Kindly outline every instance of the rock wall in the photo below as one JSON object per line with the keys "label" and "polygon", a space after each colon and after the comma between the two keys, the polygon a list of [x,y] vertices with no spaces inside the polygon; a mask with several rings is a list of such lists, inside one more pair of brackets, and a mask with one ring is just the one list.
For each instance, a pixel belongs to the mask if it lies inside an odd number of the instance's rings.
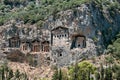
{"label": "rock wall", "polygon": [[[59,54],[56,50],[60,49],[59,48],[59,44],[58,45],[58,49],[57,49],[53,47],[50,55],[53,59],[53,64],[55,59],[58,60],[57,63],[59,65],[66,65],[82,58],[81,56],[86,56],[88,57],[93,56],[97,54],[103,53],[106,47],[115,36],[120,30],[120,15],[118,11],[116,11],[115,10],[114,15],[107,9],[106,8],[102,9],[102,10],[93,3],[94,4],[83,4],[80,6],[73,9],[65,10],[67,11],[62,11],[58,13],[53,16],[52,15],[47,19],[42,27],[43,29],[36,27],[35,25],[23,24],[23,22],[18,21],[12,21],[12,20],[2,26],[1,25],[0,38],[1,44],[6,42],[4,41],[15,35],[19,34],[20,38],[22,38],[26,37],[30,39],[33,39],[34,37],[38,37],[42,39],[42,32],[46,34],[48,34],[47,35],[49,39],[47,40],[50,40],[50,31],[54,28],[59,26],[66,27],[69,29],[69,34],[78,33],[85,36],[86,38],[86,48],[82,49],[78,49],[78,48],[71,50],[70,49],[70,45],[72,41],[69,41],[68,45],[64,46],[61,47],[63,47],[62,52],[59,52],[64,56],[60,57],[54,56],[54,53]],[[57,42],[59,43],[61,42]],[[7,42],[6,44],[8,44]],[[104,8],[104,5],[103,6]]]}
{"label": "rock wall", "polygon": [[[83,4],[80,6],[76,8],[67,10],[66,11],[62,11],[57,14],[55,15],[57,16],[50,16],[47,21],[46,19],[45,26],[47,26],[49,28],[53,28],[59,26],[63,26],[68,27],[70,31],[69,30],[70,34],[71,34],[75,32],[79,33],[85,36],[86,36],[87,44],[86,48],[89,50],[91,48],[93,49],[92,53],[103,53],[103,52],[106,47],[115,36],[120,30],[120,16],[119,12],[115,11],[113,11],[114,13],[114,15],[111,14],[111,11],[107,10],[109,9],[103,8],[103,10],[102,10],[93,3],[91,4]],[[104,7],[104,6],[105,5],[101,6]]]}

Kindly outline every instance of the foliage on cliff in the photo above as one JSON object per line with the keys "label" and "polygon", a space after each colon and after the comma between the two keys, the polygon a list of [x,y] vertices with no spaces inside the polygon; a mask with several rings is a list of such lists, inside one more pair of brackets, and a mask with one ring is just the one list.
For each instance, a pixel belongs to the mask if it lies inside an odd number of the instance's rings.
{"label": "foliage on cliff", "polygon": [[112,54],[112,56],[113,56],[118,59],[120,60],[120,32],[116,37],[112,44],[109,45],[107,49],[107,53]]}
{"label": "foliage on cliff", "polygon": [[119,3],[117,1],[113,2],[111,2],[108,0],[38,0],[41,1],[37,4],[35,3],[38,3],[34,0],[2,0],[4,1],[0,3],[0,25],[3,25],[5,22],[11,20],[9,19],[23,20],[25,24],[26,23],[30,23],[33,24],[37,23],[39,25],[37,26],[42,26],[42,23],[51,15],[55,16],[57,12],[69,9],[72,9],[79,6],[84,3],[88,4],[90,3],[94,4],[98,7],[102,9],[103,9],[103,5],[108,8],[108,9],[112,11],[111,13],[112,15],[114,11],[112,10],[118,10],[120,9],[119,7]]}

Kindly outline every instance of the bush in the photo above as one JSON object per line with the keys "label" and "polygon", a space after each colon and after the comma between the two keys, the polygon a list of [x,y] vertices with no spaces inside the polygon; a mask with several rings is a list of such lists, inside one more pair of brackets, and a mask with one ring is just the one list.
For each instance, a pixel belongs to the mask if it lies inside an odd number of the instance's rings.
{"label": "bush", "polygon": [[118,59],[120,59],[120,53],[119,55],[120,49],[120,36],[119,38],[120,32],[118,35],[117,33],[116,40],[110,45],[108,45],[107,49],[107,53],[111,53],[112,55],[113,56]]}

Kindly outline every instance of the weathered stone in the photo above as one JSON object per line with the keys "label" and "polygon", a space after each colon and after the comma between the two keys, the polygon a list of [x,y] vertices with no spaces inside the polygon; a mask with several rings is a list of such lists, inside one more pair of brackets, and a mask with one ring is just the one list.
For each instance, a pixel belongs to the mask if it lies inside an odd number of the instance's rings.
{"label": "weathered stone", "polygon": [[[1,49],[6,50],[9,46],[9,39],[17,35],[19,35],[20,40],[24,39],[25,37],[28,41],[29,39],[31,40],[37,38],[41,41],[40,42],[44,41],[48,41],[49,43],[49,53],[45,53],[50,55],[48,56],[44,56],[46,59],[47,61],[47,57],[50,57],[50,59],[52,59],[55,64],[59,66],[68,65],[78,60],[80,60],[84,57],[89,57],[97,55],[97,53],[103,53],[110,40],[120,31],[120,26],[119,28],[120,22],[120,15],[117,13],[115,13],[114,19],[107,10],[108,9],[104,9],[102,13],[94,4],[82,4],[81,6],[74,9],[70,9],[65,11],[62,11],[56,14],[60,16],[57,18],[56,18],[51,15],[45,22],[43,26],[40,26],[43,28],[39,28],[35,26],[37,25],[22,24],[24,23],[21,21],[17,22],[13,20],[12,20],[1,26],[0,33],[0,45]],[[77,39],[79,40],[72,44],[76,45],[75,43],[80,43],[80,45],[83,45],[82,42],[86,44],[82,48],[78,48],[79,45],[76,46],[72,48],[70,48],[72,43],[74,39],[70,38],[73,33],[76,33],[85,37],[85,39],[81,38],[81,37]],[[52,36],[51,33],[54,30],[52,29],[56,29],[61,26],[62,27],[66,27],[67,29],[67,34],[63,29],[62,32],[58,35],[57,34],[59,33],[54,33],[54,35],[58,36],[60,36],[59,37],[55,39],[55,36]],[[48,52],[48,49],[43,46],[45,51],[47,50]],[[37,43],[41,46],[43,44],[39,43]],[[41,50],[40,50],[37,52],[40,53],[39,51],[43,51]],[[53,41],[54,43],[51,42]],[[53,44],[55,45],[50,45]]]}

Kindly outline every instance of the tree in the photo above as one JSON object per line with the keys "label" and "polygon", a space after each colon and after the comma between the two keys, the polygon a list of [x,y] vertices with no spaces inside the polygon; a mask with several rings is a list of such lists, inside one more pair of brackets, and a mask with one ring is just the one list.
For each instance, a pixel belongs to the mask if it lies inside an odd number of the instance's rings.
{"label": "tree", "polygon": [[120,66],[115,64],[112,68],[112,69],[115,74],[114,78],[115,76],[115,79],[120,80]]}
{"label": "tree", "polygon": [[75,66],[72,66],[69,71],[69,73],[71,77],[70,79],[73,80],[78,80],[78,76],[79,72],[78,74],[79,70],[78,63],[76,63]]}
{"label": "tree", "polygon": [[60,68],[59,73],[59,75],[58,80],[63,80],[62,77],[62,72]]}
{"label": "tree", "polygon": [[115,47],[112,45],[108,45],[107,49],[107,53],[112,53],[113,54],[115,50]]}
{"label": "tree", "polygon": [[21,73],[20,78],[20,79],[24,80],[28,80],[27,74],[25,73]]}
{"label": "tree", "polygon": [[78,80],[78,72],[79,68],[77,62],[75,65],[73,76],[73,80]]}
{"label": "tree", "polygon": [[63,73],[61,69],[57,70],[59,69],[57,68],[56,67],[54,75],[52,76],[52,80],[64,80],[63,77]]}
{"label": "tree", "polygon": [[19,70],[16,70],[15,74],[12,69],[11,69],[7,66],[5,66],[5,64],[1,66],[0,67],[0,80],[14,80],[12,79],[16,80],[20,79],[18,80],[28,80],[26,73],[20,73]]}
{"label": "tree", "polygon": [[104,71],[103,64],[100,64],[100,76],[101,74],[100,80],[104,80]]}
{"label": "tree", "polygon": [[14,75],[13,76],[13,72],[10,68],[9,73],[8,80],[12,80],[11,79]]}
{"label": "tree", "polygon": [[90,80],[90,75],[93,74],[96,68],[90,63],[86,61],[84,61],[78,64],[80,72],[79,70],[79,73],[81,77],[78,78],[81,80]]}
{"label": "tree", "polygon": [[62,69],[62,80],[69,80],[68,76],[68,72],[67,71],[69,70],[65,69]]}
{"label": "tree", "polygon": [[95,76],[96,80],[100,80],[100,76],[99,72],[95,72]]}
{"label": "tree", "polygon": [[108,63],[110,67],[110,63],[111,65],[114,61],[113,57],[110,55],[106,57],[105,56],[106,63]]}
{"label": "tree", "polygon": [[113,80],[112,77],[112,71],[110,67],[108,68],[106,68],[105,76],[105,80]]}
{"label": "tree", "polygon": [[2,80],[6,79],[5,78],[4,72],[4,68],[2,66],[1,72]]}
{"label": "tree", "polygon": [[52,77],[52,80],[58,80],[58,76],[59,78],[58,73],[58,69],[56,68],[54,73]]}
{"label": "tree", "polygon": [[73,67],[71,67],[70,71],[70,75],[73,75],[71,79],[72,80],[90,80],[90,78],[91,80],[90,75],[93,74],[96,68],[90,63],[86,61],[82,61],[84,62],[80,62],[78,65],[78,68],[76,64],[76,68],[75,66]]}
{"label": "tree", "polygon": [[120,80],[120,69],[115,73],[117,74],[116,77],[117,80]]}
{"label": "tree", "polygon": [[16,70],[15,75],[15,76],[18,80],[20,76],[20,74],[19,70]]}
{"label": "tree", "polygon": [[113,57],[118,58],[116,59],[120,59],[120,53],[119,55],[120,49],[120,33],[116,36],[116,40],[113,41],[112,45],[109,45],[107,49],[107,53],[111,53]]}

